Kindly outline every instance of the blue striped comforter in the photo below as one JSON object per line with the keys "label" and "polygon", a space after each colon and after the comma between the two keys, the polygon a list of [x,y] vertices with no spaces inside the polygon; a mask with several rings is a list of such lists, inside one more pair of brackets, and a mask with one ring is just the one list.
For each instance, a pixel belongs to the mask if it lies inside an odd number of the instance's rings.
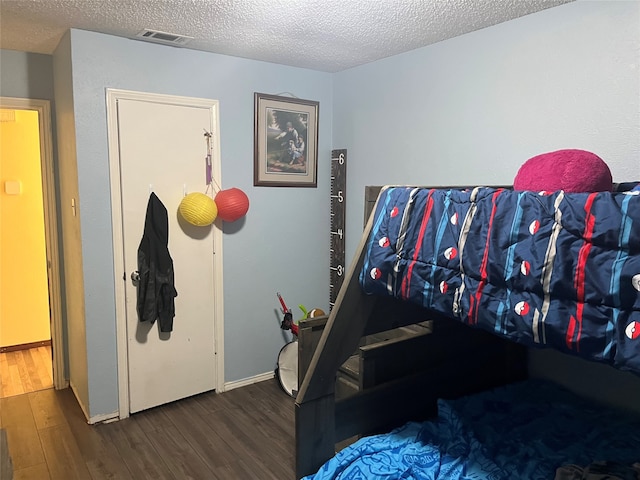
{"label": "blue striped comforter", "polygon": [[383,190],[379,199],[360,277],[360,283],[366,293],[388,295],[419,304],[466,323],[531,346],[550,347],[640,374],[640,195],[630,193],[602,193],[525,192],[479,187],[468,191],[395,187]]}

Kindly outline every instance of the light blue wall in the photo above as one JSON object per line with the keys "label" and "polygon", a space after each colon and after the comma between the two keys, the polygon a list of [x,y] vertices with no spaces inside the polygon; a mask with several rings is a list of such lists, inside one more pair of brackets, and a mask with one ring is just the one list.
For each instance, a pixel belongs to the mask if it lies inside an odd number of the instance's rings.
{"label": "light blue wall", "polygon": [[[77,153],[82,239],[90,402],[91,417],[117,410],[116,328],[105,88],[113,88],[185,96],[218,99],[220,104],[222,188],[237,187],[246,192],[250,200],[250,209],[243,223],[224,226],[224,284],[225,382],[233,381],[273,371],[278,351],[291,336],[280,331],[276,292],[280,291],[292,308],[299,303],[328,310],[328,269],[329,183],[332,106],[332,87],[330,74],[196,51],[147,43],[73,29],[71,35]],[[254,92],[275,94],[289,92],[298,97],[320,102],[318,188],[270,188],[253,186],[253,158]]]}
{"label": "light blue wall", "polygon": [[[69,382],[83,411],[89,414],[89,375],[86,328],[86,318],[82,260],[82,242],[80,224],[80,215],[76,215],[72,201],[79,198],[76,146],[74,102],[70,33],[66,32],[60,41],[53,55],[53,80],[56,102],[55,116],[57,121],[57,144],[59,181],[58,190],[61,207],[58,211],[60,233],[63,239],[61,243],[64,269],[64,294],[66,309],[64,318],[67,330],[67,336],[65,346],[68,357]],[[107,405],[113,405],[113,399],[117,397],[118,391],[108,393],[100,400]]]}
{"label": "light blue wall", "polygon": [[362,222],[364,186],[384,184],[457,185],[480,184],[511,184],[520,165],[534,155],[563,148],[579,148],[595,152],[609,164],[616,182],[640,178],[640,2],[577,1],[397,56],[334,74],[333,148],[347,148],[349,153],[347,220],[347,259],[352,259],[359,239]]}
{"label": "light blue wall", "polygon": [[9,50],[0,50],[0,96],[20,98],[42,99],[52,101],[54,97],[53,80],[53,68],[51,55],[47,55]]}

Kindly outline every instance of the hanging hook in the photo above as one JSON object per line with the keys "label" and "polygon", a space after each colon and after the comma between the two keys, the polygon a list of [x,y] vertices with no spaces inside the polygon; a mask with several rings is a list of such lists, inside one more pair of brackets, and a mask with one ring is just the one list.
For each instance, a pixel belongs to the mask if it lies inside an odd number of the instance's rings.
{"label": "hanging hook", "polygon": [[186,197],[187,195],[187,185],[185,184],[183,184],[183,197]]}
{"label": "hanging hook", "polygon": [[149,194],[150,196],[152,192],[153,194],[153,184],[149,184]]}

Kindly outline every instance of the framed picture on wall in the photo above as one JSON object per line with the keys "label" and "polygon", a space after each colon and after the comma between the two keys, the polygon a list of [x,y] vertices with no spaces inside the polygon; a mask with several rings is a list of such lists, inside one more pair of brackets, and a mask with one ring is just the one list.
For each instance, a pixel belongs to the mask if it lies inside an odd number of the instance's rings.
{"label": "framed picture on wall", "polygon": [[319,102],[259,93],[254,93],[255,116],[254,137],[254,186],[306,187],[317,187],[317,158]]}

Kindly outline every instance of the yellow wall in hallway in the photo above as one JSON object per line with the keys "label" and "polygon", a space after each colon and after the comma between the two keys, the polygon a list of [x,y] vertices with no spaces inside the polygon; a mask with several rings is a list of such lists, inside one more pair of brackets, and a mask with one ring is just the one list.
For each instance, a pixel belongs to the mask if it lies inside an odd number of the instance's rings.
{"label": "yellow wall in hallway", "polygon": [[[0,289],[0,347],[25,344],[51,339],[50,324],[43,200],[40,153],[38,112],[29,110],[15,110],[15,121],[7,121],[11,111],[1,109],[2,119],[0,126]],[[20,182],[20,194],[13,195],[6,192],[7,182]]]}

